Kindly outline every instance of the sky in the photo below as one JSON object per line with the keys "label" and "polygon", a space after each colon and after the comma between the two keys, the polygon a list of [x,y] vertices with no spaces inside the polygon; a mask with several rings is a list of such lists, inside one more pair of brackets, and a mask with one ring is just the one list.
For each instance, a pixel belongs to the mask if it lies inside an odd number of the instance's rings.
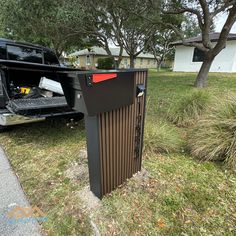
{"label": "sky", "polygon": [[[220,32],[226,20],[227,16],[228,15],[221,15],[221,17],[220,15],[216,21],[215,26],[216,27],[215,30],[216,32]],[[231,33],[236,33],[236,22],[231,30]]]}

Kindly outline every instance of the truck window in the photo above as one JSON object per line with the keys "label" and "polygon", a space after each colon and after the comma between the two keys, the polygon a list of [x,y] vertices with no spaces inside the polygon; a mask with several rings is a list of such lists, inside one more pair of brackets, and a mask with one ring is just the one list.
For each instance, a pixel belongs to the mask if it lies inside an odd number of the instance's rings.
{"label": "truck window", "polygon": [[44,63],[48,65],[58,65],[59,63],[58,59],[57,58],[54,53],[49,51],[45,51],[44,54]]}
{"label": "truck window", "polygon": [[7,49],[8,59],[11,60],[21,61],[34,63],[38,63],[42,64],[43,60],[42,55],[42,51],[40,50],[26,47],[20,46],[7,45]]}
{"label": "truck window", "polygon": [[5,47],[0,45],[0,59],[6,59],[6,54]]}
{"label": "truck window", "polygon": [[1,75],[1,71],[0,73],[0,95],[3,95],[3,87]]}

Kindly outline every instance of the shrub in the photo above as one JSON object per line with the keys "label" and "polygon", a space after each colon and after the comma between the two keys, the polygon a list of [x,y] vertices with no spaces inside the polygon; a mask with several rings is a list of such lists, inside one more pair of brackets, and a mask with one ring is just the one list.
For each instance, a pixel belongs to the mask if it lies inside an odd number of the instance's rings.
{"label": "shrub", "polygon": [[147,121],[145,126],[145,130],[144,147],[145,151],[155,152],[162,153],[177,152],[181,149],[183,142],[177,129],[169,124],[163,121]]}
{"label": "shrub", "polygon": [[98,58],[98,62],[97,60],[98,65],[97,68],[100,69],[114,69],[115,65],[115,62],[113,57],[107,57],[105,58]]}
{"label": "shrub", "polygon": [[189,146],[192,154],[202,160],[224,161],[230,166],[236,169],[236,97],[232,97],[224,101],[217,105],[217,107],[205,118],[200,120],[190,133],[189,138]]}
{"label": "shrub", "polygon": [[171,105],[167,112],[167,119],[175,124],[179,126],[188,126],[194,124],[200,117],[205,111],[209,104],[211,99],[211,95],[207,92],[205,91],[199,90],[192,93],[182,97]]}

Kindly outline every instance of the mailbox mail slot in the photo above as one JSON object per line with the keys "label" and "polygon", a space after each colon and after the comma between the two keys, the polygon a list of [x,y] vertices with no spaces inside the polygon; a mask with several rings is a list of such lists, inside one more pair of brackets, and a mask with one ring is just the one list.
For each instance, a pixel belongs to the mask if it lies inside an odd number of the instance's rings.
{"label": "mailbox mail slot", "polygon": [[106,194],[110,192],[123,183],[126,179],[131,178],[133,174],[141,170],[142,151],[145,114],[147,75],[147,70],[117,70],[119,71],[69,72],[63,72],[60,76],[62,86],[68,103],[72,108],[85,114],[85,124],[87,136],[88,163],[89,167],[90,187],[92,191],[97,197],[101,198]]}

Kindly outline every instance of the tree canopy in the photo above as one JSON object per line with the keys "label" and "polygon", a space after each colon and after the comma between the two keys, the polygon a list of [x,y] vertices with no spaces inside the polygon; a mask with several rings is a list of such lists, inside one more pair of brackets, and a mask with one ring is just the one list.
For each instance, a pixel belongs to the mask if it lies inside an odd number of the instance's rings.
{"label": "tree canopy", "polygon": [[[118,58],[117,65],[121,62],[124,49],[130,57],[130,66],[134,67],[135,58],[142,52],[151,48],[155,49],[157,54],[165,55],[171,41],[180,38],[185,46],[195,47],[204,52],[205,56],[205,60],[196,80],[196,84],[199,88],[205,86],[208,72],[214,59],[226,45],[227,38],[232,27],[236,20],[236,0],[129,0],[112,1],[108,0],[73,0],[69,1],[63,0],[21,0],[17,1],[13,0],[0,0],[1,5],[0,14],[0,34],[8,38],[18,39],[49,46],[55,50],[60,57],[62,51],[68,51],[73,48],[89,47],[95,45],[103,47],[111,57],[111,52],[109,48],[112,44],[120,47],[120,52]],[[220,34],[219,40],[216,44],[211,42],[210,38],[210,34],[214,27],[214,23],[217,17],[223,13],[227,15],[226,21]],[[190,42],[186,41],[186,38],[199,33],[202,35],[202,43]],[[163,37],[168,35],[172,37]]]}
{"label": "tree canopy", "polygon": [[66,50],[75,45],[80,45],[82,38],[80,32],[74,31],[73,26],[79,22],[70,21],[70,12],[68,8],[68,1],[64,0],[43,0],[45,1],[37,0],[23,0],[19,1],[11,0],[0,0],[1,6],[1,24],[3,27],[4,35],[8,38],[33,42],[52,47],[56,52],[59,57],[64,49]]}

